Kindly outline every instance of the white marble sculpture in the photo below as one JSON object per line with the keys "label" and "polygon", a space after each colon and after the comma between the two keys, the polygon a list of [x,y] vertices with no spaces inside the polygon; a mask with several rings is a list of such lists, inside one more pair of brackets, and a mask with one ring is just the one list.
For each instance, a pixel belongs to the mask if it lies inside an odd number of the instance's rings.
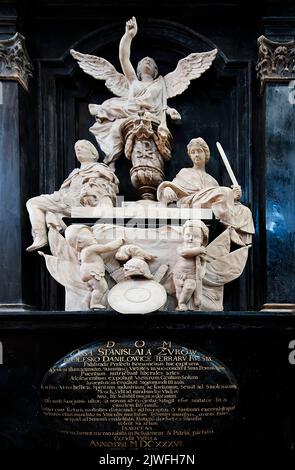
{"label": "white marble sculpture", "polygon": [[[184,285],[186,309],[194,311],[200,310],[211,311],[223,309],[223,286],[240,276],[247,260],[249,245],[245,246],[233,228],[229,227],[218,237],[204,248],[207,242],[207,233],[206,228],[201,221],[189,221],[184,228],[185,240],[183,238],[183,228],[169,225],[156,229],[150,229],[150,237],[146,237],[146,229],[117,226],[110,224],[96,224],[92,228],[81,224],[75,224],[68,227],[65,232],[65,237],[56,230],[50,227],[48,235],[51,255],[38,252],[44,256],[48,270],[55,280],[64,286],[66,291],[66,301],[65,310],[87,310],[107,307],[107,298],[112,293],[110,304],[120,312],[127,313],[131,309],[130,313],[148,313],[164,305],[168,295],[169,308],[175,308],[176,299],[181,300],[182,287],[181,282],[191,278],[190,286]],[[202,244],[198,249],[199,255],[195,251],[190,259],[186,258],[185,250],[195,250],[195,246],[188,248],[188,240],[192,239],[192,245],[196,245],[197,237]],[[231,252],[232,241],[241,247]],[[131,263],[132,270],[123,270],[126,263]],[[98,302],[96,296],[102,295]],[[191,295],[185,290],[193,291]],[[101,281],[96,289],[97,281]],[[177,273],[184,274],[177,277]],[[121,245],[124,238],[125,244]]]}
{"label": "white marble sculpture", "polygon": [[[208,245],[209,230],[202,221],[193,220],[195,221],[187,221],[182,228],[183,241],[177,250],[178,257],[173,269],[173,278],[177,303],[176,309],[180,311],[185,311],[190,310],[194,311],[203,310],[208,311],[223,310],[223,290],[225,284],[239,277],[244,269],[247,260],[249,245],[245,246],[243,242],[236,236],[235,229],[229,227],[218,237]],[[234,240],[241,247],[231,252],[231,242]]]}
{"label": "white marble sculpture", "polygon": [[152,275],[149,268],[148,261],[154,260],[154,256],[149,253],[136,245],[130,244],[121,247],[117,252],[115,257],[119,261],[123,263],[124,274],[126,278],[131,277],[142,277],[148,279],[153,279]]}
{"label": "white marble sculpture", "polygon": [[137,245],[133,244],[128,244],[120,247],[115,256],[116,260],[123,264],[124,275],[124,279],[113,287],[108,294],[108,301],[111,307],[121,313],[149,313],[159,309],[165,305],[167,298],[167,294],[164,288],[160,283],[163,278],[166,274],[168,270],[168,265],[162,265],[152,274],[148,263],[157,258],[149,252]]}
{"label": "white marble sculpture", "polygon": [[90,309],[99,309],[107,307],[101,303],[103,298],[108,289],[108,285],[105,279],[105,267],[104,262],[101,256],[104,253],[113,252],[119,248],[125,241],[121,239],[113,241],[106,244],[98,244],[90,227],[84,227],[79,232],[77,236],[77,245],[78,259],[80,262],[80,276],[82,281],[87,283],[91,290]]}
{"label": "white marble sculpture", "polygon": [[[124,250],[125,246],[133,245],[154,257],[148,261],[150,271],[154,279],[161,283],[168,295],[168,309],[176,308],[175,267],[179,260],[179,253],[183,248],[183,228],[179,226],[168,225],[153,229],[149,228],[149,233],[147,237],[147,229],[118,226],[110,224],[96,224],[93,228],[94,237],[101,243],[107,243],[115,237],[125,239],[125,244],[118,251]],[[193,294],[188,302],[187,310],[197,311],[201,310],[208,311],[223,310],[223,295],[224,285],[238,278],[243,271],[248,257],[249,245],[246,246],[233,228],[228,227],[224,232],[207,245],[202,275],[202,296],[200,305],[195,304]],[[113,259],[109,255],[105,260],[106,267],[109,273],[119,273],[118,266],[113,265]],[[168,265],[159,278],[157,278],[157,273],[163,269],[163,265]],[[200,222],[191,221],[192,226],[196,223],[203,226]],[[121,276],[116,282],[120,283],[124,280]],[[203,244],[206,244],[206,239],[204,234]]]}
{"label": "white marble sculpture", "polygon": [[132,160],[133,170],[131,177],[133,185],[141,190],[141,197],[153,199],[152,188],[156,188],[163,179],[164,162],[170,159],[172,137],[166,124],[166,114],[175,121],[182,118],[176,109],[167,106],[167,100],[184,92],[192,80],[197,78],[210,67],[217,53],[216,49],[207,52],[193,53],[179,61],[175,70],[164,76],[158,76],[158,68],[153,58],[145,57],[139,62],[135,71],[130,61],[130,53],[131,43],[137,32],[137,24],[134,17],[126,22],[125,33],[121,40],[119,50],[119,57],[123,73],[118,73],[113,65],[103,58],[90,55],[71,50],[71,54],[78,62],[83,71],[97,79],[105,81],[106,86],[118,97],[109,99],[100,105],[94,104],[89,105],[90,113],[95,116],[96,122],[90,129],[106,156],[104,161],[110,165],[117,160],[125,148],[125,155]]}
{"label": "white marble sculpture", "polygon": [[47,232],[47,228],[52,227],[59,231],[65,230],[66,226],[61,218],[71,216],[71,208],[74,206],[103,206],[112,207],[115,205],[119,182],[113,171],[109,167],[103,163],[98,163],[98,152],[91,142],[84,140],[80,140],[75,143],[75,150],[76,156],[81,165],[70,173],[59,189],[52,194],[45,194],[29,199],[27,203],[27,207],[29,214],[32,227],[32,233],[34,241],[32,245],[27,248],[27,251],[37,250],[48,244]]}
{"label": "white marble sculpture", "polygon": [[187,221],[183,227],[183,243],[178,249],[178,258],[176,263],[173,268],[173,279],[175,286],[177,302],[177,310],[183,311],[188,310],[188,303],[192,296],[194,296],[194,304],[196,309],[200,308],[202,300],[202,280],[204,276],[206,267],[206,263],[204,255],[206,254],[206,246],[208,243],[209,231],[205,224],[201,221]]}
{"label": "white marble sculpture", "polygon": [[111,308],[120,313],[127,314],[144,314],[153,312],[161,309],[164,307],[167,300],[167,294],[163,286],[159,283],[150,279],[140,278],[138,279],[130,278],[115,285],[110,291],[108,295],[108,302]]}
{"label": "white marble sculpture", "polygon": [[91,227],[76,224],[67,228],[64,237],[55,229],[50,228],[48,237],[52,255],[45,254],[39,251],[38,253],[45,258],[47,267],[51,275],[61,284],[66,288],[66,310],[80,309],[83,310],[97,310],[106,308],[106,296],[108,289],[108,284],[105,277],[106,273],[105,265],[103,257],[106,254],[113,256],[117,249],[125,243],[123,239],[113,240],[107,243],[100,244],[95,238]]}
{"label": "white marble sculpture", "polygon": [[241,191],[240,186],[225,187],[219,186],[218,182],[210,175],[206,171],[205,166],[210,158],[210,151],[208,145],[203,139],[199,137],[191,140],[187,147],[189,156],[193,163],[193,167],[181,169],[172,182],[166,181],[162,182],[158,188],[157,195],[159,201],[166,204],[176,201],[179,207],[189,207],[212,208],[214,215],[226,226],[234,227],[242,240],[247,244],[251,243],[254,232],[254,228],[252,216],[250,209],[240,203]]}
{"label": "white marble sculpture", "polygon": [[[201,137],[192,139],[187,147],[193,167],[181,169],[172,181],[165,181],[165,162],[171,158],[172,138],[165,118],[180,119],[179,113],[167,105],[167,100],[184,92],[192,80],[198,77],[211,66],[218,50],[192,54],[180,60],[175,70],[165,76],[158,76],[157,64],[147,56],[139,62],[136,73],[130,61],[130,49],[132,40],[137,33],[137,24],[134,17],[126,23],[126,29],[120,43],[119,55],[123,73],[118,73],[114,67],[103,58],[71,51],[83,71],[97,79],[106,81],[106,85],[116,96],[99,105],[90,103],[89,108],[96,121],[90,129],[105,154],[105,163],[98,163],[98,151],[89,141],[81,140],[75,143],[76,156],[81,165],[72,172],[56,192],[35,197],[27,202],[34,241],[27,251],[39,250],[49,242],[50,254],[40,252],[52,277],[65,288],[65,310],[96,310],[111,308],[121,313],[148,313],[163,309],[183,311],[223,311],[224,285],[238,278],[244,270],[254,230],[251,211],[240,202],[242,192],[222,147],[216,143],[233,184],[230,188],[222,186],[205,170],[210,156],[209,146]],[[115,162],[123,151],[132,164],[130,173],[132,184],[139,192],[139,201],[125,201],[123,206],[116,207],[119,182],[114,172]],[[209,243],[209,227],[200,219],[209,220],[214,216],[221,222],[222,233]],[[63,217],[95,218],[96,223],[91,227],[82,223],[65,226]],[[116,219],[121,222],[108,224],[103,219]],[[178,207],[166,207],[176,201]],[[155,220],[161,221],[160,227],[156,228]],[[144,226],[146,219],[153,223]],[[179,225],[173,225],[178,218]],[[142,226],[137,226],[137,218]]]}
{"label": "white marble sculpture", "polygon": [[[205,262],[205,272],[202,279],[202,291],[201,304],[197,306],[194,302],[194,297],[193,295],[188,303],[188,310],[197,311],[195,310],[208,311],[223,311],[223,303],[224,285],[240,277],[245,267],[248,257],[248,252],[251,245],[245,245],[237,235],[235,229],[228,227],[206,247]],[[232,242],[240,247],[232,251]]]}

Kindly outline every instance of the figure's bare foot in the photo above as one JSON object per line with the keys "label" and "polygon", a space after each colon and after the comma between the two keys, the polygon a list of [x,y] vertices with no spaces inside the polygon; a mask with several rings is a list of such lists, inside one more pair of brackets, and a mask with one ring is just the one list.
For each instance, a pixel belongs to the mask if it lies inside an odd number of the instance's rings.
{"label": "figure's bare foot", "polygon": [[92,306],[91,304],[91,309],[94,310],[106,309],[106,306],[105,306],[101,304],[93,304]]}
{"label": "figure's bare foot", "polygon": [[43,236],[37,236],[34,240],[33,244],[29,246],[29,247],[25,250],[29,252],[37,250],[47,245],[48,243],[47,237]]}
{"label": "figure's bare foot", "polygon": [[201,304],[201,298],[197,297],[194,298],[194,303],[196,308],[200,308]]}
{"label": "figure's bare foot", "polygon": [[176,309],[176,310],[181,311],[186,311],[187,309],[187,305],[185,304],[179,304]]}

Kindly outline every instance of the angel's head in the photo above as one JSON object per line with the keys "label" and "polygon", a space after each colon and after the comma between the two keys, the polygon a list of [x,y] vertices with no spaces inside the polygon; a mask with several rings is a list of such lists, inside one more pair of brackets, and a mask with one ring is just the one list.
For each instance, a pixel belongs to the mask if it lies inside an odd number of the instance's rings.
{"label": "angel's head", "polygon": [[95,147],[90,141],[84,139],[82,140],[78,140],[75,144],[74,148],[75,148],[76,157],[80,163],[92,163],[98,161],[99,157],[98,151]]}
{"label": "angel's head", "polygon": [[188,154],[190,158],[194,164],[195,165],[199,167],[205,166],[205,165],[208,161],[210,158],[210,151],[208,146],[204,139],[203,140],[200,136],[199,138],[195,138],[191,140],[187,146]]}
{"label": "angel's head", "polygon": [[206,246],[208,243],[209,231],[206,225],[200,220],[189,220],[184,223],[182,230],[184,243],[191,244],[202,246]]}
{"label": "angel's head", "polygon": [[145,57],[138,63],[137,68],[137,75],[140,81],[142,79],[142,75],[148,75],[152,77],[154,79],[157,77],[158,73],[158,68],[156,63],[153,58],[147,57]]}

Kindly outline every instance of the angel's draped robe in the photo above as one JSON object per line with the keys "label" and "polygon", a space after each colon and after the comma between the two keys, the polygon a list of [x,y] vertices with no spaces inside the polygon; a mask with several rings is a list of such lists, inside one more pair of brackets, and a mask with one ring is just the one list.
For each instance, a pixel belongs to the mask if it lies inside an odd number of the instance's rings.
{"label": "angel's draped robe", "polygon": [[96,116],[97,121],[90,129],[106,156],[104,162],[108,164],[118,158],[123,151],[124,143],[120,128],[128,119],[137,117],[139,112],[146,112],[146,116],[151,118],[160,123],[163,113],[163,109],[166,105],[165,92],[165,84],[163,76],[160,76],[151,82],[143,82],[136,79],[130,86],[128,96],[114,98],[110,98],[100,105],[90,104],[89,109],[91,114]]}
{"label": "angel's draped robe", "polygon": [[218,182],[204,170],[193,168],[183,168],[176,176],[172,182],[165,181],[161,183],[158,189],[158,201],[164,201],[163,192],[165,188],[170,188],[177,194],[177,205],[180,207],[193,208],[191,207],[207,208],[211,208],[214,214],[224,225],[232,227],[239,231],[242,240],[246,243],[251,243],[252,236],[254,233],[254,227],[251,210],[238,201],[234,201],[234,195],[231,188],[219,186]]}

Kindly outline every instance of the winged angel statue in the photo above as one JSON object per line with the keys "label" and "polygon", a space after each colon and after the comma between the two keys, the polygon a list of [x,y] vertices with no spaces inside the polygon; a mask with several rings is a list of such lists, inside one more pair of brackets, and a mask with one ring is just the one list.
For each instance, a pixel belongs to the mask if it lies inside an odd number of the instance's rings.
{"label": "winged angel statue", "polygon": [[[109,99],[100,105],[94,104],[89,105],[90,113],[96,118],[96,122],[90,129],[105,154],[105,163],[110,164],[118,159],[124,148],[125,142],[122,126],[129,120],[133,118],[143,117],[150,120],[153,125],[153,133],[156,124],[159,143],[155,142],[160,149],[161,139],[168,139],[169,133],[166,122],[166,115],[175,120],[182,119],[177,110],[167,106],[167,100],[182,93],[188,88],[190,81],[197,78],[210,67],[217,53],[217,49],[200,53],[192,53],[179,61],[175,70],[164,76],[158,76],[158,69],[154,59],[147,57],[143,58],[137,65],[136,73],[130,61],[130,53],[131,43],[138,30],[135,17],[134,17],[126,22],[126,30],[120,42],[119,56],[123,74],[116,71],[115,67],[105,59],[71,50],[72,55],[84,72],[99,80],[105,80],[106,87],[118,97]],[[169,159],[169,152],[166,147],[166,159]],[[161,150],[162,155],[165,160],[165,151]]]}

